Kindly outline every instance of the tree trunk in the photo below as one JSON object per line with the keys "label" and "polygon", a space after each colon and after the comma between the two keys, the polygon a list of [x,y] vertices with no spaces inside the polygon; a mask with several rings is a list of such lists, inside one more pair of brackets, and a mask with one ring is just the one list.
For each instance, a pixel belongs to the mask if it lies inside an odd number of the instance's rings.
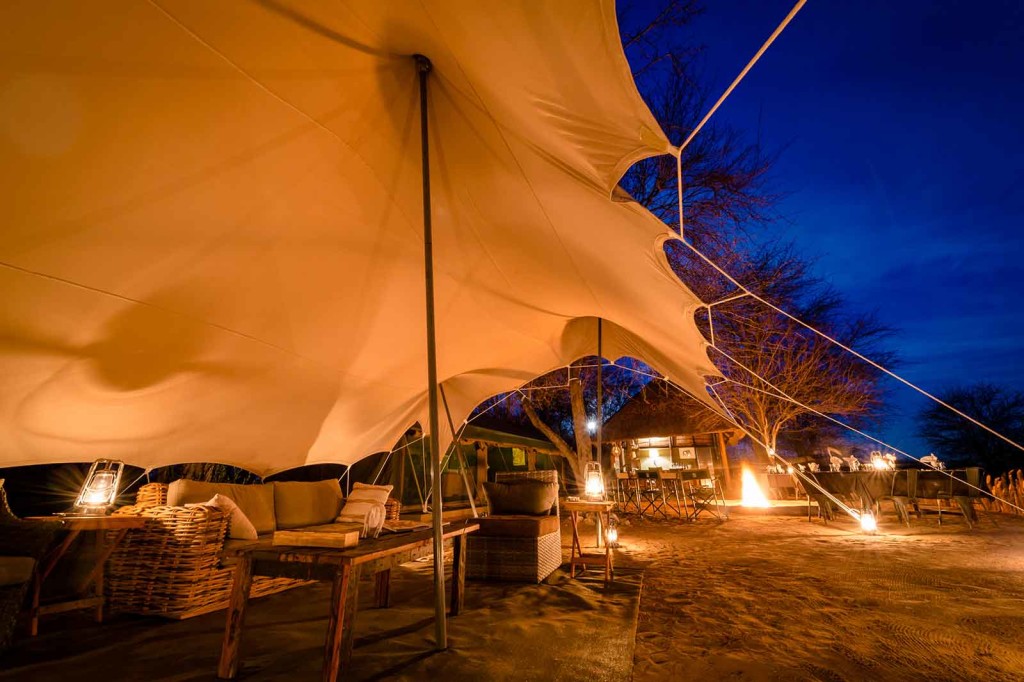
{"label": "tree trunk", "polygon": [[578,458],[581,463],[592,460],[591,448],[592,443],[587,425],[588,419],[584,400],[582,384],[578,377],[570,378],[569,385],[570,401],[571,405]]}
{"label": "tree trunk", "polygon": [[554,444],[556,448],[569,464],[574,478],[578,484],[582,480],[582,467],[579,462],[577,455],[561,437],[557,432],[550,427],[540,418],[528,397],[524,395],[521,400],[524,410],[532,425],[540,431]]}

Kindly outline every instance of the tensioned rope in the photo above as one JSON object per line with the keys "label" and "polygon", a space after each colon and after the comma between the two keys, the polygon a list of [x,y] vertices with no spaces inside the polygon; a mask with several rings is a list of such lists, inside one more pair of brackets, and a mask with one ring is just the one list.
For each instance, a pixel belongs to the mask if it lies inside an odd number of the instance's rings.
{"label": "tensioned rope", "polygon": [[724,401],[713,386],[708,386],[710,390],[720,405],[726,412],[732,422],[752,440],[762,446],[771,458],[781,460],[787,464],[790,471],[804,482],[817,490],[853,518],[860,521],[864,512],[859,512],[851,508],[811,477],[807,475],[779,454],[776,450],[760,440],[739,421],[731,412]]}
{"label": "tensioned rope", "polygon": [[677,160],[677,195],[679,215],[679,227],[680,241],[695,254],[723,276],[746,295],[750,296],[773,310],[840,348],[846,351],[880,371],[1018,449],[1024,452],[1024,446],[985,424],[850,347],[754,293],[686,240],[684,236],[682,165],[681,158],[684,150],[733,91],[804,5],[807,0],[799,0],[793,8],[704,117],[679,147],[675,155]]}
{"label": "tensioned rope", "polygon": [[682,185],[682,153],[711,118],[753,67],[806,3],[806,0],[798,0],[787,16],[783,20],[711,108],[678,148],[675,155],[677,162],[677,182],[680,189],[678,205],[679,213],[680,237],[684,237],[683,224],[682,195],[681,189]]}
{"label": "tensioned rope", "polygon": [[[715,387],[723,383],[730,383],[790,402],[884,447],[979,492],[987,497],[1023,512],[1023,508],[978,486],[957,477],[947,470],[941,469],[884,441],[858,429],[795,399],[716,346],[710,346],[725,357],[772,388],[772,392],[726,377],[714,384],[708,383],[707,387],[725,413],[728,419],[755,442],[762,446],[771,456],[793,466],[790,462],[748,430],[729,408]],[[689,397],[696,397],[664,376],[612,363],[616,367],[653,379],[662,381]],[[846,505],[838,500],[815,481],[802,474],[797,467],[793,467],[793,473],[828,497],[850,513]],[[859,514],[851,513],[855,518],[859,518]]]}
{"label": "tensioned rope", "polygon": [[1024,512],[1024,508],[1020,507],[962,479],[958,479],[949,471],[936,467],[920,458],[910,454],[814,408],[793,397],[726,352],[716,346],[710,346],[723,356],[756,378],[762,381],[774,391],[774,393],[730,379],[726,376],[726,381],[790,402],[816,415],[824,418],[855,433],[942,474],[1000,502]]}
{"label": "tensioned rope", "polygon": [[[766,452],[772,457],[789,464],[795,474],[808,485],[816,489],[854,519],[861,520],[861,514],[850,507],[821,486],[817,481],[805,475],[801,472],[786,459],[748,430],[732,412],[718,394],[713,385],[708,384],[708,387],[724,412],[727,419],[755,442],[764,447]],[[613,366],[664,382],[684,395],[699,401],[697,397],[665,376],[659,376],[640,370],[612,363]]]}

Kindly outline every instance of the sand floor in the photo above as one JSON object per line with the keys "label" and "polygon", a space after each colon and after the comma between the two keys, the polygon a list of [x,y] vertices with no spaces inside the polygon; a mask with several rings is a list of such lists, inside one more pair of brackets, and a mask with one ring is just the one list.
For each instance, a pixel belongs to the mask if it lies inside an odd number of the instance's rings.
{"label": "sand floor", "polygon": [[646,566],[636,642],[633,677],[635,681],[687,679],[727,680],[1024,680],[1024,518],[1001,516],[985,519],[971,531],[957,518],[940,526],[933,515],[907,529],[888,522],[876,537],[860,534],[852,521],[830,524],[783,517],[735,517],[727,522],[637,521],[620,528],[620,564]]}

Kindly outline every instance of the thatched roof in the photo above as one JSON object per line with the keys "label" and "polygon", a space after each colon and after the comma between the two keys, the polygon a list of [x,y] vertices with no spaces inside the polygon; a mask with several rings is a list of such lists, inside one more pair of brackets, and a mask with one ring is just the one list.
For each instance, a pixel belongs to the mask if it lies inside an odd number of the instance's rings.
{"label": "thatched roof", "polygon": [[696,400],[661,381],[653,381],[646,386],[604,424],[602,435],[605,441],[634,439],[639,438],[731,432],[737,428],[722,417]]}

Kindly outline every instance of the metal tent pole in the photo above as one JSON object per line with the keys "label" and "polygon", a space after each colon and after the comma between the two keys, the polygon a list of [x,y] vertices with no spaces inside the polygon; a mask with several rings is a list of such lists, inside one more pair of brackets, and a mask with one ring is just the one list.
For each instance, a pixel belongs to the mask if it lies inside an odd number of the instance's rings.
{"label": "metal tent pole", "polygon": [[432,67],[430,60],[421,55],[415,55],[419,79],[422,168],[422,186],[425,276],[427,361],[428,377],[429,446],[432,478],[433,561],[435,584],[435,636],[437,649],[447,649],[444,561],[442,531],[442,505],[440,463],[438,399],[438,382],[437,377],[432,235],[429,160],[427,95],[427,79]]}

